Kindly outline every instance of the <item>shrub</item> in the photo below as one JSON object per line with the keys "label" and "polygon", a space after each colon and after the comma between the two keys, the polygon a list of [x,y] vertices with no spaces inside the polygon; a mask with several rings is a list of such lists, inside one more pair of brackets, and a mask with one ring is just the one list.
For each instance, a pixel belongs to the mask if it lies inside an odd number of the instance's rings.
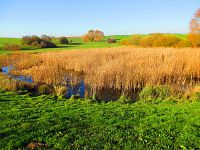
{"label": "shrub", "polygon": [[200,34],[192,34],[192,33],[188,35],[188,38],[192,45],[192,47],[200,47]]}
{"label": "shrub", "polygon": [[54,92],[57,97],[58,95],[58,98],[62,98],[66,95],[67,87],[63,86],[55,85],[54,87],[53,85]]}
{"label": "shrub", "polygon": [[32,83],[20,81],[17,81],[17,86],[16,90],[19,91],[33,91],[35,87],[36,86]]}
{"label": "shrub", "polygon": [[180,42],[180,38],[179,38],[175,35],[169,35],[157,33],[153,34],[151,34],[146,37],[145,37],[141,40],[141,44],[139,44],[143,47],[174,47]]}
{"label": "shrub", "polygon": [[50,94],[52,91],[51,87],[50,87],[47,85],[38,85],[36,92],[37,90],[37,94],[41,95],[46,94]]}
{"label": "shrub", "polygon": [[146,47],[174,47],[182,40],[175,35],[165,34],[156,33],[152,33],[154,34],[150,34],[146,36],[138,34],[133,35],[129,38],[121,42],[121,44],[128,45],[132,45]]}
{"label": "shrub", "polygon": [[184,97],[185,97],[191,101],[200,101],[200,86],[198,85],[188,90],[184,95]]}
{"label": "shrub", "polygon": [[34,36],[26,36],[22,37],[22,44],[25,45],[33,45],[31,44],[35,42],[36,43],[40,43],[41,41],[41,40],[38,36],[32,35]]}
{"label": "shrub", "polygon": [[145,37],[141,39],[140,44],[140,46],[145,47],[153,47],[153,45],[154,41],[160,38],[161,34],[157,33],[153,34],[151,34],[147,36],[145,36]]}
{"label": "shrub", "polygon": [[168,86],[146,86],[146,88],[145,86],[141,92],[140,91],[139,98],[142,100],[148,100],[146,101],[150,100],[163,99],[164,99],[170,96],[171,95],[171,91]]}
{"label": "shrub", "polygon": [[122,45],[129,45],[128,39],[123,39],[122,41],[121,39],[119,43]]}
{"label": "shrub", "polygon": [[56,44],[53,43],[51,38],[49,36],[43,35],[42,34],[41,38],[37,36],[24,36],[22,39],[22,44],[24,45],[28,45],[39,48],[55,48],[57,47]]}
{"label": "shrub", "polygon": [[116,39],[112,38],[108,38],[107,41],[107,43],[111,44],[112,43],[116,43],[118,41]]}
{"label": "shrub", "polygon": [[67,38],[65,37],[60,37],[59,40],[60,43],[63,44],[69,44],[69,42]]}
{"label": "shrub", "polygon": [[42,41],[52,42],[52,38],[51,37],[46,35],[42,35],[41,38]]}
{"label": "shrub", "polygon": [[180,38],[179,38],[175,35],[166,35],[162,34],[156,38],[152,38],[154,39],[153,43],[153,47],[175,47],[177,44],[178,43],[180,42]]}
{"label": "shrub", "polygon": [[140,45],[140,46],[145,47],[152,47],[152,43],[154,42],[152,42],[150,37],[148,36],[144,37],[142,40],[141,38]]}
{"label": "shrub", "polygon": [[123,104],[132,103],[134,101],[129,98],[123,95],[121,96],[120,97],[118,100],[119,103]]}
{"label": "shrub", "polygon": [[0,88],[7,90],[14,91],[34,91],[35,87],[35,84],[33,83],[25,82],[14,79],[6,75],[2,74],[0,74]]}
{"label": "shrub", "polygon": [[55,43],[47,41],[42,41],[39,45],[40,48],[56,48],[57,47]]}
{"label": "shrub", "polygon": [[36,86],[32,83],[25,82],[14,80],[16,79],[9,78],[8,76],[1,74],[0,75],[0,88],[7,90],[16,91],[32,91],[34,90],[34,86]]}
{"label": "shrub", "polygon": [[176,45],[176,47],[191,47],[192,45],[191,41],[187,39],[183,39],[179,41]]}
{"label": "shrub", "polygon": [[13,79],[9,78],[5,75],[0,74],[0,88],[5,89],[5,90],[16,91],[17,89],[17,81]]}
{"label": "shrub", "polygon": [[140,46],[140,43],[143,37],[143,35],[137,34],[133,35],[128,39],[128,44],[139,46]]}
{"label": "shrub", "polygon": [[140,46],[141,45],[141,41],[144,37],[144,35],[139,34],[135,34],[130,37],[126,39],[121,40],[120,43],[120,44],[125,45],[131,45]]}
{"label": "shrub", "polygon": [[21,49],[19,45],[16,45],[6,44],[4,47],[5,50],[14,51],[20,51],[20,49]]}

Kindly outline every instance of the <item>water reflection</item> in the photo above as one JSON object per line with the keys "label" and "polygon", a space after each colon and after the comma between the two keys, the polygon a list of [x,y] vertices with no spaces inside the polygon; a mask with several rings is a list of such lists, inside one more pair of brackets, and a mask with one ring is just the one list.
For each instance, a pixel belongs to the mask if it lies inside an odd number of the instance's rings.
{"label": "water reflection", "polygon": [[10,66],[6,66],[2,67],[2,73],[9,76],[10,77],[16,80],[17,80],[25,82],[33,83],[33,81],[32,77],[23,76],[23,75],[18,76],[14,75],[11,74],[11,71],[15,69],[11,64]]}
{"label": "water reflection", "polygon": [[[73,95],[83,98],[86,97],[93,97],[95,94],[95,98],[96,100],[113,101],[117,100],[122,94],[123,93],[133,100],[137,99],[138,93],[139,92],[135,90],[131,90],[125,93],[120,90],[121,89],[116,89],[105,87],[100,88],[92,89],[92,87],[84,82],[84,76],[79,74],[75,74],[71,75],[66,74],[66,78],[64,83],[63,86],[66,86],[66,93],[65,97],[68,99]],[[34,83],[34,80],[30,77],[25,76],[21,75],[19,76],[13,75],[11,71],[15,69],[11,64],[10,66],[6,66],[2,67],[2,73],[16,80],[25,82]],[[73,79],[76,78],[76,80]],[[69,74],[71,73],[70,71]]]}
{"label": "water reflection", "polygon": [[[70,98],[73,95],[77,95],[82,98],[84,98],[85,94],[85,85],[84,80],[82,80],[78,83],[74,85],[74,84],[71,83],[71,79],[68,78],[66,85],[67,86],[66,97],[66,98]],[[2,67],[2,73],[16,80],[25,82],[32,83],[34,82],[32,78],[32,77],[23,76],[23,75],[18,76],[14,75],[11,74],[11,71],[15,69],[11,64],[10,66],[6,66]]]}

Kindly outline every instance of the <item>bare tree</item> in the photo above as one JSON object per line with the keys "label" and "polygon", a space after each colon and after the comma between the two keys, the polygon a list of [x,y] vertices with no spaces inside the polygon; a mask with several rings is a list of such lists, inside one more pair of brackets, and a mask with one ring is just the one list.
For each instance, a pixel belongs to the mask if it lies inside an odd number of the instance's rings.
{"label": "bare tree", "polygon": [[192,19],[190,23],[190,33],[188,37],[189,38],[191,42],[193,47],[200,47],[200,7],[195,13],[195,14]]}

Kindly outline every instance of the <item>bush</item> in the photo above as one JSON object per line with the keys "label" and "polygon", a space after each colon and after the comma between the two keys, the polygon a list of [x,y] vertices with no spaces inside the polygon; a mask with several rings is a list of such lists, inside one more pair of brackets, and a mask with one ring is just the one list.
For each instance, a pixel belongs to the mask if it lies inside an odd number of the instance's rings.
{"label": "bush", "polygon": [[141,41],[144,37],[144,35],[139,34],[135,34],[130,37],[126,39],[121,40],[120,43],[120,44],[125,45],[131,45],[140,46],[141,45]]}
{"label": "bush", "polygon": [[49,94],[51,94],[52,90],[52,88],[47,85],[38,85],[36,90],[38,95]]}
{"label": "bush", "polygon": [[40,43],[41,41],[41,40],[38,36],[32,35],[34,36],[26,36],[22,37],[22,44],[25,45],[33,45],[31,44],[35,42],[36,43]]}
{"label": "bush", "polygon": [[134,101],[129,98],[123,95],[121,96],[120,97],[118,100],[119,103],[123,104],[132,103]]}
{"label": "bush", "polygon": [[55,48],[57,47],[56,44],[53,43],[51,38],[49,36],[43,35],[42,34],[41,38],[37,36],[24,36],[22,39],[22,44],[24,45],[28,45],[39,48]]}
{"label": "bush", "polygon": [[[169,34],[153,33],[154,34],[150,34],[146,36],[138,34],[133,35],[129,38],[122,41],[120,43],[124,45],[132,45],[144,47],[177,47],[177,45],[181,40],[180,38],[175,35]],[[179,43],[182,44],[184,43]]]}
{"label": "bush", "polygon": [[140,43],[142,39],[144,36],[139,34],[134,34],[136,35],[132,35],[128,40],[128,44],[131,45],[141,46],[140,45]]}
{"label": "bush", "polygon": [[192,45],[191,41],[187,39],[182,39],[184,40],[179,41],[179,43],[177,43],[176,47],[191,47]]}
{"label": "bush", "polygon": [[175,35],[169,35],[157,33],[153,34],[151,34],[147,36],[142,39],[141,40],[141,44],[139,44],[143,47],[174,47],[179,43],[181,39],[179,38]]}
{"label": "bush", "polygon": [[55,43],[47,41],[42,41],[39,45],[40,48],[56,48],[57,47]]}
{"label": "bush", "polygon": [[54,87],[53,85],[54,92],[57,97],[58,95],[58,98],[62,98],[66,96],[67,88],[68,87],[56,85]]}
{"label": "bush", "polygon": [[141,100],[145,100],[147,101],[151,100],[162,99],[162,100],[170,96],[171,95],[171,91],[168,86],[146,86],[146,88],[145,86],[141,92],[140,91],[139,97]]}
{"label": "bush", "polygon": [[121,39],[119,43],[122,45],[129,45],[129,43],[128,39],[123,39],[122,41]]}
{"label": "bush", "polygon": [[152,39],[154,39],[153,43],[153,47],[175,47],[177,44],[178,43],[180,42],[180,38],[176,37],[178,36],[172,35],[165,35],[161,34],[159,37],[155,38]]}
{"label": "bush", "polygon": [[25,82],[21,81],[17,81],[17,86],[16,90],[19,91],[29,91],[30,92],[34,90],[35,86],[33,83]]}
{"label": "bush", "polygon": [[69,44],[69,42],[67,38],[65,37],[60,37],[59,40],[60,43],[63,44]]}
{"label": "bush", "polygon": [[6,75],[0,74],[0,88],[3,89],[12,91],[16,91],[17,89],[17,81],[13,79],[7,77]]}
{"label": "bush", "polygon": [[111,44],[112,43],[116,43],[118,41],[116,39],[112,38],[108,38],[107,41],[107,43]]}
{"label": "bush", "polygon": [[143,38],[142,38],[140,42],[140,46],[145,47],[152,47],[153,45],[153,40],[151,36],[147,36]]}
{"label": "bush", "polygon": [[21,47],[18,45],[16,45],[6,44],[4,47],[5,50],[14,51],[20,51]]}
{"label": "bush", "polygon": [[42,41],[52,42],[52,38],[46,35],[42,35],[41,38]]}
{"label": "bush", "polygon": [[184,95],[184,98],[185,96],[188,100],[193,101],[200,101],[200,86],[198,85],[188,90]]}
{"label": "bush", "polygon": [[189,33],[188,38],[192,45],[192,47],[200,47],[200,34],[190,34]]}

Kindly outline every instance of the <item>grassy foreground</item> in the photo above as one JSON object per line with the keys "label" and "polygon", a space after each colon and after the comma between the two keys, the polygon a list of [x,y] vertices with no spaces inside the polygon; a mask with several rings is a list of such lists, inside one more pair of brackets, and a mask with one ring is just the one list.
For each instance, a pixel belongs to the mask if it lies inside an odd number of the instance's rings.
{"label": "grassy foreground", "polygon": [[19,95],[15,93],[0,91],[0,145],[1,149],[26,149],[27,145],[32,142],[39,143],[44,143],[42,148],[49,149],[138,149],[200,149],[200,102],[180,103],[173,101],[166,101],[150,103],[138,102],[131,104],[121,104],[118,102],[100,103],[92,102],[88,100],[68,100],[62,99],[58,100],[52,96],[47,96],[31,97],[27,95]]}

